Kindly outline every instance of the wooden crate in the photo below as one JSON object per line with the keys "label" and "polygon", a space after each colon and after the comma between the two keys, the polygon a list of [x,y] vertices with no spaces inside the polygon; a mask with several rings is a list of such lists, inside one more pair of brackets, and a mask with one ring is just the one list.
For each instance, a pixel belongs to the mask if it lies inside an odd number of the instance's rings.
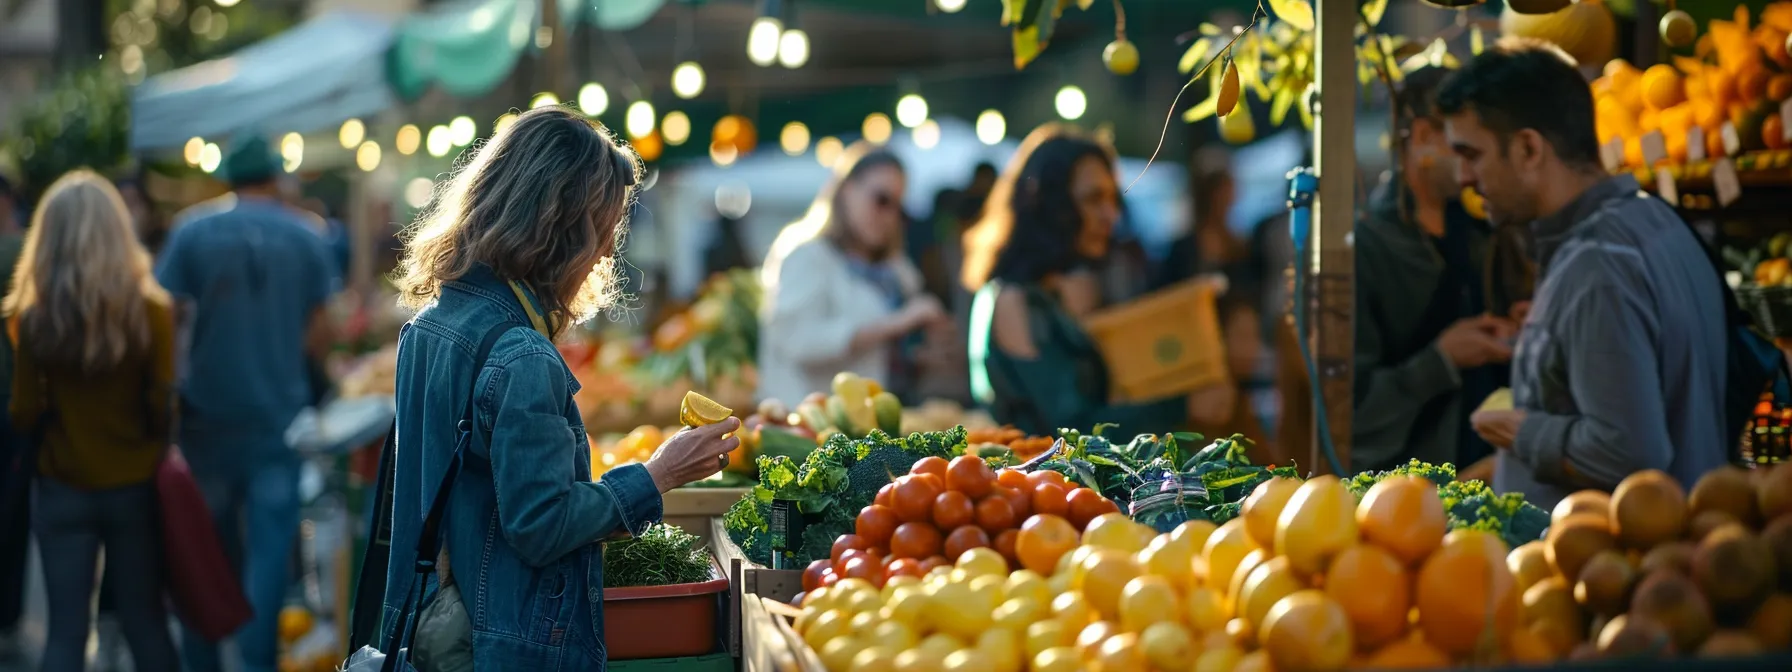
{"label": "wooden crate", "polygon": [[1084,327],[1096,343],[1108,368],[1112,397],[1117,401],[1150,400],[1182,394],[1210,385],[1231,383],[1217,309],[1217,297],[1223,290],[1222,284],[1211,279],[1196,277],[1121,305],[1098,311],[1082,322]]}
{"label": "wooden crate", "polygon": [[748,595],[743,614],[743,628],[744,648],[740,667],[747,672],[826,672],[826,668],[815,653],[793,629],[792,621],[798,613],[797,609],[772,599]]}
{"label": "wooden crate", "polygon": [[678,527],[703,539],[706,545],[712,542],[711,519],[723,515],[732,505],[750,492],[752,488],[711,488],[681,487],[666,493],[662,496],[664,522]]}
{"label": "wooden crate", "polygon": [[779,570],[764,567],[746,559],[744,552],[729,539],[720,517],[711,519],[711,547],[717,559],[729,573],[730,581],[728,640],[730,652],[737,656],[743,655],[743,626],[745,602],[763,597],[786,602],[802,591],[801,570]]}

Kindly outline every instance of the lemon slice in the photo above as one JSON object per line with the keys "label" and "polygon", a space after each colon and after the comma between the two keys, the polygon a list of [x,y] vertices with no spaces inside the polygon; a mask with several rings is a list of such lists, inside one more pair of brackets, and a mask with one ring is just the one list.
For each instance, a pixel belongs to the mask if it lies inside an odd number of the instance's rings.
{"label": "lemon slice", "polygon": [[732,416],[733,411],[706,397],[693,391],[688,391],[681,402],[679,420],[681,424],[692,427],[699,427],[719,422]]}

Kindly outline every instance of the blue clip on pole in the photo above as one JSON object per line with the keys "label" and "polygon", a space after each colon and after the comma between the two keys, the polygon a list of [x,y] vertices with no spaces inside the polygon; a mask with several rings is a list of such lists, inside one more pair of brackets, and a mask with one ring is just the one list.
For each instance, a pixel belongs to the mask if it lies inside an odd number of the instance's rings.
{"label": "blue clip on pole", "polygon": [[1324,399],[1315,362],[1307,338],[1307,304],[1305,287],[1308,259],[1308,250],[1312,227],[1312,208],[1318,188],[1318,179],[1312,168],[1303,166],[1288,172],[1289,186],[1288,205],[1290,209],[1290,233],[1296,261],[1292,307],[1297,333],[1296,340],[1308,375],[1320,447],[1334,474],[1342,478],[1349,475],[1335,452]]}

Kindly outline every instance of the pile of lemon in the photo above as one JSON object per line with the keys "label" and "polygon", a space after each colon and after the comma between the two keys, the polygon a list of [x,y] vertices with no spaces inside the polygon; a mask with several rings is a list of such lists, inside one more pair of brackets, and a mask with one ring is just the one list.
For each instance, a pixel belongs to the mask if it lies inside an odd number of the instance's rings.
{"label": "pile of lemon", "polygon": [[892,577],[881,591],[859,580],[844,580],[808,594],[795,627],[831,672],[909,672],[939,670],[1140,672],[1158,670],[1306,672],[1347,668],[1443,668],[1458,664],[1535,663],[1563,656],[1521,624],[1520,592],[1506,561],[1507,549],[1495,534],[1448,530],[1443,507],[1433,484],[1418,478],[1390,478],[1371,489],[1359,502],[1337,478],[1322,476],[1310,480],[1278,479],[1264,483],[1245,501],[1242,516],[1221,526],[1194,520],[1162,535],[1117,513],[1092,520],[1075,547],[1062,552],[1049,575],[1027,569],[1011,572],[999,553],[977,548],[922,578]]}

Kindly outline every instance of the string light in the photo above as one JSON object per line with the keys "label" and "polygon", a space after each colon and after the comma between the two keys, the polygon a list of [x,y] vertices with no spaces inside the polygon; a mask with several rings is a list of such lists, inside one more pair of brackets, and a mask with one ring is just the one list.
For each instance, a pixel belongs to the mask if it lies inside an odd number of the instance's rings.
{"label": "string light", "polygon": [[609,103],[609,97],[607,91],[599,84],[592,82],[582,86],[578,95],[578,104],[582,112],[588,116],[598,116],[606,113]]}
{"label": "string light", "polygon": [[836,137],[828,136],[817,142],[815,146],[815,155],[818,163],[824,167],[831,168],[833,164],[839,157],[845,148],[842,141]]}
{"label": "string light", "polygon": [[928,118],[928,104],[920,95],[911,93],[901,97],[896,106],[896,120],[907,128],[915,128]]}
{"label": "string light", "polygon": [[419,127],[413,124],[406,124],[398,130],[395,140],[395,146],[401,155],[409,156],[417,151],[422,141],[422,135]]}
{"label": "string light", "polygon": [[454,146],[461,147],[469,145],[477,136],[477,130],[475,122],[469,117],[463,115],[452,119],[448,126],[449,139]]}
{"label": "string light", "polygon": [[543,92],[536,95],[531,101],[530,107],[533,109],[557,105],[560,102],[556,95],[550,92]]}
{"label": "string light", "polygon": [[351,118],[343,123],[340,128],[338,137],[341,145],[344,149],[352,149],[358,146],[365,139],[365,126],[361,120]]}
{"label": "string light", "polygon": [[198,166],[207,174],[213,173],[221,165],[222,155],[219,145],[209,142],[205,142],[199,154]]}
{"label": "string light", "polygon": [[186,142],[183,148],[183,157],[186,163],[190,166],[196,166],[200,164],[203,150],[206,144],[202,137],[193,137]]}
{"label": "string light", "polygon": [[505,113],[497,118],[494,123],[493,128],[494,134],[502,132],[515,122],[517,115],[513,113]]}
{"label": "string light", "polygon": [[427,152],[433,157],[444,157],[451,150],[453,145],[448,127],[441,125],[436,125],[431,128],[427,134],[425,142]]}
{"label": "string light", "polygon": [[655,122],[656,114],[650,102],[643,100],[637,100],[630,104],[626,111],[625,122],[625,129],[631,137],[643,137],[652,132]]}
{"label": "string light", "polygon": [[379,166],[381,159],[381,148],[375,141],[365,141],[360,145],[355,154],[356,165],[364,171],[371,172]]}
{"label": "string light", "polygon": [[1086,112],[1087,100],[1083,91],[1075,85],[1066,85],[1057,92],[1054,103],[1057,112],[1064,119],[1073,121],[1079,118]]}
{"label": "string light", "polygon": [[888,141],[893,130],[890,118],[882,113],[872,113],[866,117],[861,129],[864,139],[871,143],[880,145]]}
{"label": "string light", "polygon": [[413,208],[422,208],[429,203],[433,195],[434,182],[428,177],[416,177],[408,182],[404,191],[405,200]]}
{"label": "string light", "polygon": [[684,99],[691,99],[701,94],[705,85],[705,74],[701,66],[693,61],[687,61],[675,67],[671,76],[671,84],[674,94]]}
{"label": "string light", "polygon": [[295,132],[289,132],[283,136],[280,145],[280,149],[283,162],[283,168],[286,173],[294,173],[303,162],[304,144],[303,136]]}
{"label": "string light", "polygon": [[675,110],[666,114],[660,124],[661,135],[667,144],[674,146],[683,145],[689,138],[692,128],[690,119],[684,112]]}
{"label": "string light", "polygon": [[927,119],[912,131],[911,139],[918,148],[928,150],[937,146],[941,139],[941,128],[935,120]]}
{"label": "string light", "polygon": [[777,57],[780,64],[787,68],[793,69],[802,67],[808,60],[810,52],[810,44],[806,33],[800,29],[793,28],[783,32],[778,42]]}
{"label": "string light", "polygon": [[810,132],[806,125],[800,122],[790,122],[782,130],[780,134],[780,144],[784,152],[791,156],[798,156],[807,150],[810,140]]}
{"label": "string light", "polygon": [[1006,131],[1005,119],[999,111],[992,109],[988,109],[979,114],[975,123],[975,132],[980,141],[987,145],[994,145],[1005,139]]}
{"label": "string light", "polygon": [[718,166],[726,167],[734,163],[738,157],[739,153],[737,149],[732,144],[720,143],[712,143],[709,148],[709,152],[712,159]]}
{"label": "string light", "polygon": [[776,18],[763,16],[756,19],[750,28],[747,47],[747,53],[751,62],[762,67],[770,65],[777,60],[783,29],[782,23]]}
{"label": "string light", "polygon": [[955,13],[963,9],[967,0],[936,0],[935,4],[943,13]]}

